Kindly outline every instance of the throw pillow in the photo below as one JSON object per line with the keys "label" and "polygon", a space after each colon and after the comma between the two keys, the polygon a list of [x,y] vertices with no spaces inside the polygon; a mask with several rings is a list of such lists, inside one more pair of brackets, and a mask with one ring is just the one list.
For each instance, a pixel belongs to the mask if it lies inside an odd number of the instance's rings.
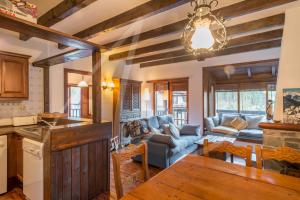
{"label": "throw pillow", "polygon": [[218,126],[220,124],[220,120],[219,116],[215,116],[213,117],[212,118],[212,119],[214,123],[215,126]]}
{"label": "throw pillow", "polygon": [[212,118],[210,117],[205,117],[204,120],[205,124],[205,128],[209,131],[213,130],[211,129],[215,127],[215,124]]}
{"label": "throw pillow", "polygon": [[164,116],[157,116],[157,117],[159,124],[160,128],[162,128],[162,126],[166,124],[173,123],[173,118],[171,116],[167,115],[162,115]]}
{"label": "throw pillow", "polygon": [[143,119],[140,120],[141,128],[141,132],[144,134],[149,134],[150,132],[149,127],[148,129],[147,121]]}
{"label": "throw pillow", "polygon": [[130,122],[129,122],[125,125],[127,125],[127,129],[130,136],[133,138],[137,137],[141,135],[141,124],[139,120],[135,120]]}
{"label": "throw pillow", "polygon": [[238,114],[224,114],[222,115],[221,126],[233,127],[231,126],[231,122],[237,117],[239,117],[239,116]]}
{"label": "throw pillow", "polygon": [[231,122],[231,126],[238,130],[246,129],[248,125],[247,121],[246,121],[243,119],[239,117],[237,117]]}
{"label": "throw pillow", "polygon": [[252,116],[246,115],[245,117],[248,124],[247,129],[259,129],[259,126],[258,126],[261,121],[262,123],[265,117],[263,116]]}
{"label": "throw pillow", "polygon": [[176,125],[172,123],[169,124],[170,130],[170,131],[173,137],[177,139],[181,138],[180,137],[180,132]]}
{"label": "throw pillow", "polygon": [[185,125],[181,128],[180,133],[181,135],[185,135],[200,136],[201,134],[201,129],[200,125]]}

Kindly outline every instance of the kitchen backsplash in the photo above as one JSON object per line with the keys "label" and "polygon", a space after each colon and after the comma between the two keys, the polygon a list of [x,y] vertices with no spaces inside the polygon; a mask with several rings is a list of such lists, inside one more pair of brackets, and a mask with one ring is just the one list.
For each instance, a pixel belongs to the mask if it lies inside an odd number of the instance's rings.
{"label": "kitchen backsplash", "polygon": [[29,99],[24,101],[0,101],[0,118],[7,118],[19,116],[25,116],[40,113],[38,112],[43,112],[44,107],[43,102],[43,69],[30,66],[29,69]]}

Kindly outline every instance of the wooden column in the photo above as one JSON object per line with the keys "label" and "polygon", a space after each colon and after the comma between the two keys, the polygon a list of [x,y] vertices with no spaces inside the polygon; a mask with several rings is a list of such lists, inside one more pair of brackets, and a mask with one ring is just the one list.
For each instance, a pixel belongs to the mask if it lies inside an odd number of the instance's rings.
{"label": "wooden column", "polygon": [[96,123],[101,123],[101,92],[102,94],[101,87],[101,52],[97,51],[94,51],[92,56],[93,70],[92,69],[93,75],[92,74],[93,84],[93,89],[92,94],[93,92],[93,122]]}
{"label": "wooden column", "polygon": [[50,83],[49,74],[49,67],[45,67],[43,68],[44,80],[44,112],[50,112],[50,95],[49,88],[50,84],[48,83]]}

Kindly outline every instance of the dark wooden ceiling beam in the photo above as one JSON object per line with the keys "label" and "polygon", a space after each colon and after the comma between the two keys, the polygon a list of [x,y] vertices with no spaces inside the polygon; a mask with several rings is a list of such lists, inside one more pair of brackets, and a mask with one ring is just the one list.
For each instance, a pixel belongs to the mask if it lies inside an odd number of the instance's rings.
{"label": "dark wooden ceiling beam", "polygon": [[[246,0],[241,2],[224,7],[213,11],[216,14],[222,16],[226,19],[234,18],[239,16],[256,12],[266,9],[296,1],[296,0]],[[116,41],[108,43],[103,45],[110,49],[112,48],[116,48],[137,43],[144,40],[162,36],[164,35],[182,31],[185,25],[189,21],[186,19],[181,21],[180,21],[142,33],[126,38]]]}
{"label": "dark wooden ceiling beam", "polygon": [[[246,46],[239,46],[225,49],[221,51],[213,53],[208,54],[204,56],[205,59],[214,57],[227,55],[241,53],[254,51],[266,49],[280,47],[281,45],[281,39],[277,40],[276,40],[259,43],[244,45]],[[140,67],[143,68],[156,66],[170,64],[195,60],[196,60],[200,59],[196,57],[191,55],[183,55],[185,56],[176,57],[168,59],[154,61],[152,62],[148,62],[140,64]],[[204,60],[203,57],[202,60]]]}
{"label": "dark wooden ceiling beam", "polygon": [[[284,23],[285,15],[283,14],[273,16],[269,17],[240,24],[233,26],[227,28],[228,34],[229,36],[241,33],[244,33],[257,30],[264,28],[270,28],[283,25]],[[180,39],[175,39],[177,40],[173,40],[165,42],[144,47],[133,50],[128,51],[114,54],[109,56],[109,60],[116,60],[128,57],[140,55],[153,52],[172,48],[181,47],[182,43]],[[274,34],[278,34],[278,32],[274,32]]]}
{"label": "dark wooden ceiling beam", "polygon": [[275,66],[273,67],[278,68],[279,63],[279,59],[270,59],[266,60],[263,60],[247,62],[237,63],[232,63],[223,65],[219,65],[207,66],[206,65],[205,70],[212,72],[214,72],[216,70],[223,69],[225,67],[229,66],[229,65],[234,67],[237,68],[245,68],[252,67],[254,68],[268,66]]}
{"label": "dark wooden ceiling beam", "polygon": [[74,50],[73,50],[60,54],[44,59],[37,61],[33,63],[33,66],[38,67],[48,67],[59,64],[65,63],[70,61],[79,60],[77,59],[88,57],[92,55],[92,51],[90,50],[82,50],[76,49]]}
{"label": "dark wooden ceiling beam", "polygon": [[[96,1],[97,0],[63,0],[63,1],[54,7],[40,17],[38,19],[37,23],[44,26],[50,27],[75,13],[81,9],[87,6]],[[20,34],[20,39],[24,41],[26,41],[32,37],[29,35],[24,34]]]}
{"label": "dark wooden ceiling beam", "polygon": [[58,43],[62,43],[72,47],[74,48],[83,49],[99,50],[101,48],[100,45],[95,44],[91,42],[78,38],[68,34],[57,31],[47,27],[26,21],[18,18],[12,17],[2,13],[0,13],[0,28],[3,28],[8,30],[33,36],[42,39]]}
{"label": "dark wooden ceiling beam", "polygon": [[[229,41],[226,47],[227,48],[231,47],[244,45],[254,43],[258,43],[270,40],[274,40],[282,37],[283,32],[282,28],[278,30],[274,30],[256,34],[240,37],[233,39],[229,40]],[[147,62],[155,60],[164,59],[186,55],[191,55],[184,50],[186,49],[179,49],[181,50],[169,51],[171,52],[161,53],[157,54],[143,57],[136,58],[129,60],[125,61],[127,65],[141,63]]]}
{"label": "dark wooden ceiling beam", "polygon": [[[82,38],[89,39],[93,37],[102,32],[105,32],[114,30],[143,19],[160,13],[174,8],[182,5],[186,3],[190,2],[190,0],[151,0],[141,5],[127,11],[116,16],[94,25],[86,29],[75,34],[74,35],[74,36]],[[61,49],[65,48],[65,46],[59,45],[60,50]]]}

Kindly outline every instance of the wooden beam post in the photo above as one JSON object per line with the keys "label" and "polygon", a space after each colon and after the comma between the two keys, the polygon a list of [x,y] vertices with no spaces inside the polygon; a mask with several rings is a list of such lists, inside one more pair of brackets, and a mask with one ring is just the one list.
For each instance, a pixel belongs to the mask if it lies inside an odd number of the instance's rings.
{"label": "wooden beam post", "polygon": [[93,122],[96,123],[101,123],[101,103],[102,105],[101,98],[101,93],[102,95],[101,86],[101,52],[97,51],[94,51],[92,55],[92,61],[93,67],[92,71],[93,75],[92,76],[93,88],[92,93],[93,91]]}
{"label": "wooden beam post", "polygon": [[49,67],[45,67],[43,68],[44,82],[44,112],[50,112],[50,94],[49,90],[50,84],[50,80]]}

